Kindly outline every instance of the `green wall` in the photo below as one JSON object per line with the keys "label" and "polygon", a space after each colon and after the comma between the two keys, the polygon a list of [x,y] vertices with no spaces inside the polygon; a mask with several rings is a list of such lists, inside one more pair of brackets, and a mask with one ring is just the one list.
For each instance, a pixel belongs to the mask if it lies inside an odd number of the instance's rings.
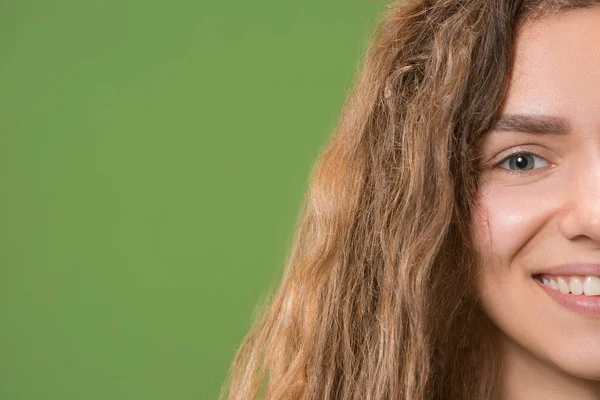
{"label": "green wall", "polygon": [[0,399],[145,399],[215,399],[235,351],[250,325],[255,304],[277,283],[287,254],[313,162],[335,124],[374,25],[385,6],[382,0],[229,1],[83,0],[1,0],[0,5],[0,255]]}

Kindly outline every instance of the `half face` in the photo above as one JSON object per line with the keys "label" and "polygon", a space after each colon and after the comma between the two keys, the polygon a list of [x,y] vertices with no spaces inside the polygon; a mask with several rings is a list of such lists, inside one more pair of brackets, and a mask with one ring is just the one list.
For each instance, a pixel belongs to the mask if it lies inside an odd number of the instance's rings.
{"label": "half face", "polygon": [[600,7],[565,12],[524,25],[518,34],[509,91],[503,105],[499,124],[483,138],[481,149],[486,166],[482,175],[477,199],[478,205],[471,224],[473,238],[481,253],[483,262],[478,284],[478,291],[484,308],[520,359],[580,378],[600,380]]}

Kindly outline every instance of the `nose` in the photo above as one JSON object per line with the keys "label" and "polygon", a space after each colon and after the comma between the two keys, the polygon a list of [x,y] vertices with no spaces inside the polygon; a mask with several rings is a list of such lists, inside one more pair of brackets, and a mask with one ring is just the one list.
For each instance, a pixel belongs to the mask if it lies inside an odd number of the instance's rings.
{"label": "nose", "polygon": [[559,229],[566,238],[573,240],[592,240],[600,249],[600,153],[585,159],[581,159],[577,167],[573,167],[566,175],[566,184],[558,190],[562,191],[561,195],[565,205],[564,211],[558,221]]}

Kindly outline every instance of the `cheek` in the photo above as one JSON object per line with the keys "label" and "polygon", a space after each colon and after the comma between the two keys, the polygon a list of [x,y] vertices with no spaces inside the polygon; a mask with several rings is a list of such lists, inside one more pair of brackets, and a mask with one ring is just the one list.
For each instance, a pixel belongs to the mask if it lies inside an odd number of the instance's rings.
{"label": "cheek", "polygon": [[476,246],[480,251],[485,265],[501,263],[499,264],[508,265],[522,248],[530,239],[539,223],[540,219],[539,208],[536,212],[535,204],[539,201],[532,199],[528,199],[524,196],[520,196],[516,193],[510,193],[505,190],[494,188],[484,188],[477,199],[477,207],[474,211],[471,223],[471,235]]}
{"label": "cheek", "polygon": [[[471,235],[481,258],[476,290],[482,306],[493,323],[506,335],[528,349],[535,349],[540,326],[547,326],[549,322],[537,312],[541,306],[541,299],[536,296],[537,284],[531,276],[530,265],[536,253],[535,243],[543,220],[541,211],[534,206],[537,201],[529,200],[525,201],[522,196],[517,196],[517,187],[507,188],[499,186],[482,190],[471,220]],[[535,351],[541,352],[542,348]]]}
{"label": "cheek", "polygon": [[545,227],[552,211],[539,206],[539,193],[524,186],[505,186],[497,184],[481,188],[476,200],[476,205],[471,222],[471,231],[472,239],[480,255],[480,266],[477,282],[477,291],[484,307],[493,314],[497,315],[514,307],[522,307],[523,302],[527,300],[521,297],[527,292],[521,291],[535,284],[530,272],[535,263],[540,261],[540,251],[547,239]]}

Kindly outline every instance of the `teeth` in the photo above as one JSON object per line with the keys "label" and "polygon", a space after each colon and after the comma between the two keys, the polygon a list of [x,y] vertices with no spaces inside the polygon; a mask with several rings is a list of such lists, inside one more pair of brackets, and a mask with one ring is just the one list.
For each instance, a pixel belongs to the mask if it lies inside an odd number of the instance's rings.
{"label": "teeth", "polygon": [[548,278],[543,277],[542,280],[543,284],[547,286],[551,286],[550,284],[550,280],[546,279]]}
{"label": "teeth", "polygon": [[568,294],[570,293],[570,289],[569,284],[564,278],[560,277],[558,277],[558,287],[560,292],[564,294]]}
{"label": "teeth", "polygon": [[588,276],[589,277],[586,277],[583,284],[583,288],[585,295],[592,296],[596,295],[600,295],[600,278]]}
{"label": "teeth", "polygon": [[572,294],[579,295],[583,294],[583,284],[581,280],[577,277],[573,277],[570,282],[570,290]]}
{"label": "teeth", "polygon": [[596,296],[600,295],[600,277],[593,276],[581,277],[574,276],[572,277],[558,277],[542,276],[540,277],[543,284],[550,287],[555,290],[557,290],[564,294],[568,294],[570,293],[576,295]]}

